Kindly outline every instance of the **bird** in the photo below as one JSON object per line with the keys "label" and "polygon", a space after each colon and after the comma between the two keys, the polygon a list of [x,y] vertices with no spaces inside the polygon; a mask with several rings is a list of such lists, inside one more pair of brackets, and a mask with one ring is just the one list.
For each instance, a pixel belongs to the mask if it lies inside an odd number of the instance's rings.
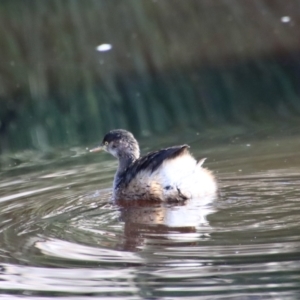
{"label": "bird", "polygon": [[217,182],[212,172],[202,166],[206,158],[197,161],[189,151],[189,146],[186,144],[164,148],[156,151],[151,152],[141,157],[139,143],[131,132],[123,129],[115,129],[108,132],[104,137],[101,144],[89,150],[92,152],[97,152],[103,150],[109,153],[118,159],[118,167],[114,177],[113,186],[113,199],[127,202],[135,200],[160,201],[160,202],[174,201],[178,202],[187,200],[193,198],[200,198],[217,193]]}

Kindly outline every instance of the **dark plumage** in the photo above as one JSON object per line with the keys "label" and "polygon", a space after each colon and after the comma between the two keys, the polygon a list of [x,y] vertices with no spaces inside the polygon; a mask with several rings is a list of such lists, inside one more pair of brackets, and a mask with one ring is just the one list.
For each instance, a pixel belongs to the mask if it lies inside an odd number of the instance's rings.
{"label": "dark plumage", "polygon": [[179,146],[175,146],[151,152],[140,158],[136,160],[130,165],[128,167],[125,171],[121,180],[120,179],[119,185],[124,184],[126,187],[130,182],[139,172],[144,171],[148,171],[152,173],[159,168],[164,161],[168,159],[172,159],[182,154],[185,150],[190,147],[187,145],[183,145]]}

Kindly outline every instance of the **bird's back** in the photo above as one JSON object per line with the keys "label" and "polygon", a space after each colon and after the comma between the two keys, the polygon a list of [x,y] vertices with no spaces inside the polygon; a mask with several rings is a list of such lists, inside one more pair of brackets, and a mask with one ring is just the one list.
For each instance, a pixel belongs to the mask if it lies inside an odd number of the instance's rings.
{"label": "bird's back", "polygon": [[171,147],[150,153],[145,156],[137,160],[128,168],[116,187],[115,194],[116,198],[124,200],[142,200],[146,199],[150,200],[165,201],[169,200],[180,201],[191,198],[199,197],[208,193],[216,191],[216,184],[213,176],[211,172],[201,167],[203,161],[197,164],[197,162],[191,155],[188,150],[189,145],[182,145]]}

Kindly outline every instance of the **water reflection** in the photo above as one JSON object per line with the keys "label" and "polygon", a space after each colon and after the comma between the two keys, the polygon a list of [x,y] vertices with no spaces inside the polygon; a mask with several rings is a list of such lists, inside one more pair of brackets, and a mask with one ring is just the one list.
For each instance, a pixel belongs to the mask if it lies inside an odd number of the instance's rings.
{"label": "water reflection", "polygon": [[125,241],[122,249],[133,251],[137,249],[147,248],[147,244],[155,244],[157,247],[166,245],[175,247],[184,244],[191,244],[197,241],[202,236],[208,237],[207,230],[209,226],[206,216],[214,211],[211,206],[202,204],[200,200],[209,201],[214,201],[214,196],[206,197],[210,199],[192,199],[180,204],[156,204],[142,203],[134,205],[130,205],[121,208],[121,219],[124,223],[124,233]]}

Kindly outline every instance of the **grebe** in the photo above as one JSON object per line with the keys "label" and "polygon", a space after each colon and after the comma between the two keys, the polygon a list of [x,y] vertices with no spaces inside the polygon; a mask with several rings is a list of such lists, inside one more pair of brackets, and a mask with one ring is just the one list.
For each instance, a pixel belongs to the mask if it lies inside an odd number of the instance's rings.
{"label": "grebe", "polygon": [[122,129],[116,129],[107,133],[104,137],[101,145],[95,148],[90,150],[90,152],[96,152],[102,150],[108,152],[118,159],[118,168],[114,177],[113,188],[113,198],[116,200],[122,200],[126,201],[135,200],[166,201],[183,201],[192,198],[198,198],[217,193],[217,183],[212,173],[208,170],[201,167],[205,160],[204,158],[197,162],[193,156],[188,151],[189,145],[173,146],[149,153],[144,156],[140,157],[140,152],[139,145],[132,133]]}

